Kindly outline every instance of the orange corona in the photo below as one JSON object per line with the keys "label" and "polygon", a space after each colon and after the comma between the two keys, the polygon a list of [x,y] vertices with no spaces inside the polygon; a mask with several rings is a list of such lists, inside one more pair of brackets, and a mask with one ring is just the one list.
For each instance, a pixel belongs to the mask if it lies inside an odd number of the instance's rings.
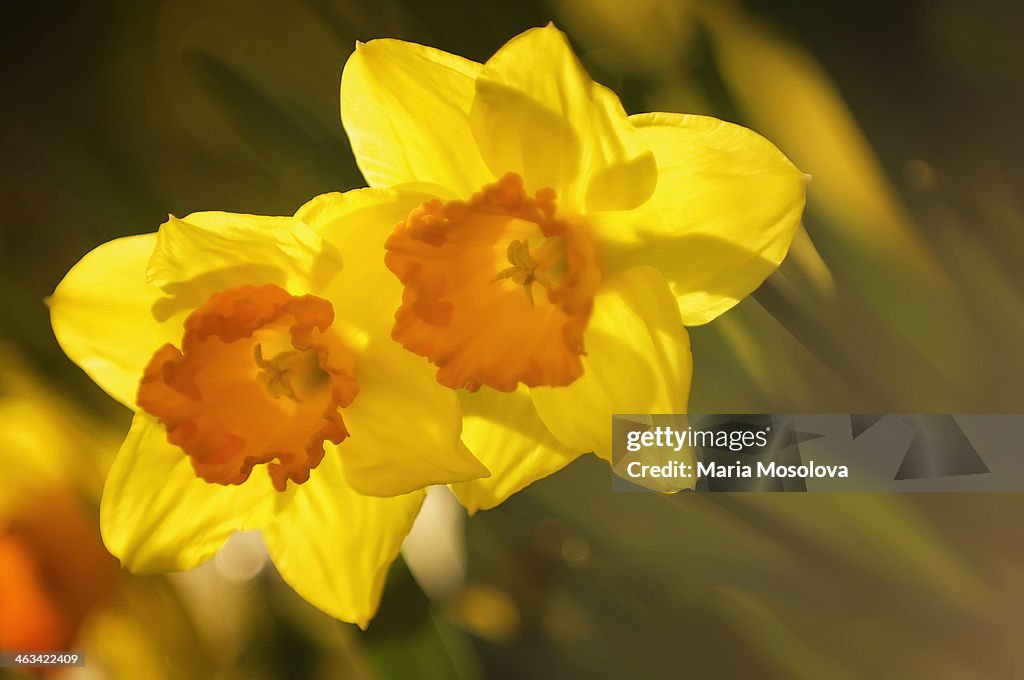
{"label": "orange corona", "polygon": [[0,649],[37,650],[61,650],[68,636],[67,625],[60,610],[59,603],[55,602],[43,583],[29,548],[20,537],[0,527]]}
{"label": "orange corona", "polygon": [[354,355],[330,329],[335,314],[331,302],[311,295],[293,296],[274,284],[240,286],[213,294],[208,301],[186,319],[181,350],[168,343],[155,352],[145,371],[138,392],[138,405],[166,425],[169,440],[189,456],[196,474],[208,482],[237,485],[247,480],[256,464],[266,464],[275,489],[284,491],[288,480],[303,484],[324,456],[324,441],[340,444],[348,435],[341,412],[357,396]]}
{"label": "orange corona", "polygon": [[518,174],[510,173],[464,202],[431,200],[417,207],[386,241],[386,265],[404,284],[403,303],[396,314],[392,337],[412,352],[426,357],[438,367],[437,380],[447,387],[475,390],[484,385],[509,393],[520,383],[530,386],[565,386],[582,375],[583,333],[588,323],[601,276],[596,262],[594,245],[583,218],[557,215],[554,190],[544,189],[529,197]]}
{"label": "orange corona", "polygon": [[104,548],[92,516],[69,489],[56,485],[35,489],[0,520],[0,650],[55,651],[68,649],[75,639],[82,624],[90,613],[113,600],[118,592],[120,570],[116,561]]}

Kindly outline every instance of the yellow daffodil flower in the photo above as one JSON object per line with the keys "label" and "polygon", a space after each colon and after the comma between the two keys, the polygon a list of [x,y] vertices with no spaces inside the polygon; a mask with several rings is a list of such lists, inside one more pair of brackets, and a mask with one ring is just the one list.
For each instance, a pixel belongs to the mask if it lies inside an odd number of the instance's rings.
{"label": "yellow daffodil flower", "polygon": [[341,84],[341,115],[358,163],[369,186],[428,196],[400,222],[386,242],[386,263],[405,287],[392,334],[403,346],[437,365],[436,380],[459,391],[465,413],[464,440],[492,472],[492,476],[453,486],[469,510],[489,507],[590,450],[610,460],[610,414],[686,412],[692,366],[685,325],[707,323],[754,290],[785,256],[803,210],[806,179],[771,142],[742,127],[704,116],[658,113],[627,116],[615,94],[590,80],[561,33],[551,25],[517,35],[484,64],[397,39],[361,43],[347,62]]}
{"label": "yellow daffodil flower", "polygon": [[108,475],[101,504],[101,528],[106,546],[133,572],[187,570],[213,556],[234,530],[259,529],[280,575],[303,597],[333,616],[365,626],[376,611],[387,570],[417,514],[426,486],[486,476],[487,470],[461,445],[458,398],[433,381],[428,363],[408,353],[387,336],[401,288],[381,263],[388,222],[382,228],[360,222],[359,213],[395,205],[392,196],[366,189],[319,199],[293,217],[267,217],[211,212],[170,219],[155,233],[121,238],[98,247],[75,264],[49,301],[54,332],[65,352],[110,395],[136,412],[131,429]]}

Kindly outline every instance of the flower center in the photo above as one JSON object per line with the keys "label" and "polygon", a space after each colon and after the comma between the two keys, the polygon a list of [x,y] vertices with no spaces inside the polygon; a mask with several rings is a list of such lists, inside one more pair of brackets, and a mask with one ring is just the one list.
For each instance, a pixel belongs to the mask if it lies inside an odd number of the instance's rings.
{"label": "flower center", "polygon": [[340,444],[348,435],[340,411],[354,400],[359,389],[354,376],[355,356],[330,329],[335,314],[329,301],[311,295],[293,296],[276,285],[244,285],[216,293],[186,319],[181,349],[167,343],[154,354],[139,384],[138,405],[166,425],[169,442],[185,450],[198,477],[217,484],[242,484],[257,464],[266,464],[275,488],[283,492],[288,480],[303,484],[324,456],[324,441]]}
{"label": "flower center", "polygon": [[589,319],[600,277],[590,233],[582,218],[557,215],[554,190],[542,189],[532,197],[526,194],[521,177],[512,172],[466,201],[429,201],[418,207],[397,227],[386,242],[386,264],[404,285],[403,299],[391,336],[412,352],[428,358],[438,367],[437,380],[447,387],[474,390],[485,384],[501,391],[513,391],[520,382],[528,386],[565,386],[582,375],[583,334]]}
{"label": "flower center", "polygon": [[330,380],[330,374],[321,367],[318,354],[313,350],[282,350],[269,360],[264,358],[261,344],[257,342],[254,346],[254,359],[257,366],[261,369],[258,378],[270,395],[276,399],[284,396],[299,404],[303,401],[296,389],[305,394],[313,393],[320,386]]}

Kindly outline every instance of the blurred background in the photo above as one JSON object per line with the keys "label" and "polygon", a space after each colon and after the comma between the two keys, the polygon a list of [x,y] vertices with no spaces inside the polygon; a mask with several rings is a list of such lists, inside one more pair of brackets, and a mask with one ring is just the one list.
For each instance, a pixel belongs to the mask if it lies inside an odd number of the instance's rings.
{"label": "blurred background", "polygon": [[592,77],[618,91],[629,113],[657,110],[710,114],[749,126],[771,139],[812,179],[804,225],[784,265],[754,295],[708,326],[691,329],[695,360],[692,412],[1021,412],[1024,408],[1024,79],[1024,5],[1008,0],[863,0],[843,3],[622,0],[517,1],[189,0],[90,3],[42,1],[5,6],[0,117],[0,466],[0,649],[40,641],[86,649],[90,664],[66,677],[561,678],[575,671],[591,677],[708,678],[1001,678],[1024,677],[1024,497],[1017,495],[675,495],[611,494],[607,466],[589,456],[495,509],[467,519],[444,492],[434,492],[401,562],[393,569],[380,614],[366,633],[320,614],[280,583],[255,536],[236,536],[214,561],[195,571],[166,578],[131,579],[102,549],[96,528],[101,479],[130,418],[63,356],[52,337],[43,300],[75,261],[104,240],[155,230],[167,217],[205,209],[286,215],[315,194],[362,185],[337,116],[341,69],[356,40],[398,36],[482,61],[519,31],[553,20],[568,33]]}

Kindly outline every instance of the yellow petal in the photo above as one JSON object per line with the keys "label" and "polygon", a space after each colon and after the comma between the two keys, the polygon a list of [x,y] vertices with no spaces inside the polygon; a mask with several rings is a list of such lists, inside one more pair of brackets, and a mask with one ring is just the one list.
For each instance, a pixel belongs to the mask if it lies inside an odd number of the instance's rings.
{"label": "yellow petal", "polygon": [[228,486],[212,484],[197,478],[185,453],[167,442],[165,429],[151,416],[141,413],[135,416],[129,433],[108,475],[101,503],[100,520],[103,539],[108,549],[130,570],[137,573],[151,573],[189,569],[212,557],[233,531],[258,528],[269,520],[276,495],[268,475],[257,470],[244,485]]}
{"label": "yellow petal", "polygon": [[[977,324],[970,320],[963,286],[936,255],[931,225],[917,225],[890,181],[871,143],[826,70],[811,53],[771,29],[722,3],[704,3],[713,57],[723,79],[748,118],[782,147],[800,167],[812,173],[811,204],[816,216],[813,233],[815,243],[840,256],[829,259],[831,268],[842,281],[847,295],[856,295],[878,320],[865,326],[883,325],[888,335],[907,345],[947,381],[963,386],[956,389],[970,390],[979,373],[974,363],[961,360],[981,341],[976,334]],[[927,394],[914,403],[932,403],[937,391],[923,386],[924,380],[906,380]],[[882,366],[883,357],[876,368],[906,373],[907,367],[897,358],[892,367]],[[1003,318],[1014,318],[1014,314],[1002,309]],[[999,307],[990,300],[987,307]]]}
{"label": "yellow petal", "polygon": [[155,233],[117,239],[99,246],[84,257],[68,272],[48,301],[54,334],[63,351],[112,397],[134,410],[138,382],[145,366],[156,349],[166,343],[180,340],[181,318],[166,318],[164,324],[153,318],[152,309],[163,296],[158,287],[146,283],[145,270],[156,243]]}
{"label": "yellow petal", "polygon": [[159,319],[184,309],[191,310],[203,304],[213,292],[245,284],[276,284],[294,295],[320,291],[331,281],[341,264],[336,251],[325,247],[318,235],[300,221],[290,217],[274,217],[217,212],[203,212],[190,214],[182,220],[172,216],[159,229],[155,248],[146,271],[148,281],[162,289],[167,295],[153,309]]}
{"label": "yellow petal", "polygon": [[682,323],[676,302],[661,274],[651,267],[638,267],[621,272],[605,282],[595,299],[594,311],[584,337],[585,351],[583,376],[567,387],[531,388],[531,395],[542,421],[562,444],[577,452],[592,451],[611,461],[611,415],[616,414],[685,413],[692,374],[692,362],[688,337]]}
{"label": "yellow petal", "polygon": [[342,413],[351,436],[338,448],[349,483],[361,493],[379,496],[393,496],[431,485],[463,481],[488,476],[488,470],[460,442],[461,421],[459,403],[454,391],[443,387],[434,379],[434,369],[426,360],[407,351],[388,337],[376,337],[358,358],[355,375],[359,385],[359,395]]}
{"label": "yellow petal", "polygon": [[77,443],[69,440],[69,433],[61,429],[63,423],[47,410],[45,403],[19,398],[2,397],[0,401],[0,466],[3,470],[4,482],[0,486],[0,521],[11,514],[16,507],[42,490],[67,484],[69,475],[68,455]]}
{"label": "yellow petal", "polygon": [[351,436],[338,448],[349,482],[361,493],[382,496],[398,495],[428,486],[487,476],[487,470],[466,450],[459,438],[461,423],[457,396],[434,380],[434,368],[425,360],[406,351],[389,337],[395,312],[401,302],[402,288],[398,279],[383,264],[383,244],[389,233],[426,196],[371,189],[320,195],[299,209],[295,216],[321,235],[325,242],[343,254],[343,268],[323,294],[335,305],[334,329],[342,334],[347,344],[358,353],[355,376],[359,386],[359,395],[342,413]]}
{"label": "yellow petal", "polygon": [[643,205],[629,212],[610,212],[591,216],[606,272],[643,264],[655,265],[666,276],[679,304],[686,325],[704,324],[727,310],[758,287],[785,257],[804,208],[806,178],[771,142],[742,127],[704,116],[656,113],[631,117],[657,156],[659,179],[653,196]]}
{"label": "yellow petal", "polygon": [[524,387],[513,393],[501,393],[486,386],[474,393],[460,391],[459,395],[463,410],[463,440],[469,448],[491,471],[491,477],[452,485],[452,489],[468,512],[493,508],[530,484],[560,470],[578,457],[583,450],[570,450],[559,443],[541,421],[530,399],[528,388]]}
{"label": "yellow petal", "polygon": [[635,131],[615,94],[592,81],[573,53],[564,34],[552,25],[527,31],[512,39],[488,60],[478,77],[470,117],[476,139],[491,171],[500,177],[508,172],[519,172],[531,192],[544,187],[554,187],[562,205],[573,212],[600,209],[628,209],[644,201],[652,193],[657,176],[653,157],[643,138]]}
{"label": "yellow petal", "polygon": [[86,415],[61,395],[42,383],[40,376],[34,374],[20,353],[0,341],[0,467],[3,471],[4,483],[0,485],[0,518],[16,500],[23,500],[49,487],[60,485],[74,487],[85,498],[98,501],[103,482],[124,434]]}
{"label": "yellow petal", "polygon": [[409,182],[429,182],[449,188],[466,198],[494,179],[480,157],[470,130],[468,113],[480,64],[435,49],[398,40],[382,39],[360,44],[345,65],[341,86],[341,117],[358,165],[369,186],[384,188]]}
{"label": "yellow petal", "polygon": [[389,499],[358,495],[347,483],[339,456],[328,455],[306,483],[297,490],[290,502],[264,531],[264,538],[270,555],[283,579],[301,596],[331,616],[366,627],[378,608],[389,566],[397,556],[403,540],[410,530],[425,495],[423,490]]}
{"label": "yellow petal", "polygon": [[785,149],[799,165],[814,173],[814,207],[826,213],[821,228],[850,230],[855,238],[869,240],[872,250],[898,253],[900,265],[933,281],[944,281],[945,273],[938,270],[926,244],[887,180],[881,163],[829,75],[811,54],[739,13],[724,7],[707,12],[709,36],[713,42],[713,54],[723,78],[751,121]]}
{"label": "yellow petal", "polygon": [[400,281],[384,265],[384,242],[396,224],[404,220],[412,209],[430,197],[425,195],[372,189],[359,189],[343,193],[330,193],[318,196],[305,204],[296,212],[296,217],[321,237],[326,245],[341,254],[341,266],[334,278],[321,294],[335,305],[336,319],[333,328],[342,333],[347,343],[355,350],[365,346],[371,336],[382,334],[387,337],[394,322],[394,315],[401,302],[402,288]]}

